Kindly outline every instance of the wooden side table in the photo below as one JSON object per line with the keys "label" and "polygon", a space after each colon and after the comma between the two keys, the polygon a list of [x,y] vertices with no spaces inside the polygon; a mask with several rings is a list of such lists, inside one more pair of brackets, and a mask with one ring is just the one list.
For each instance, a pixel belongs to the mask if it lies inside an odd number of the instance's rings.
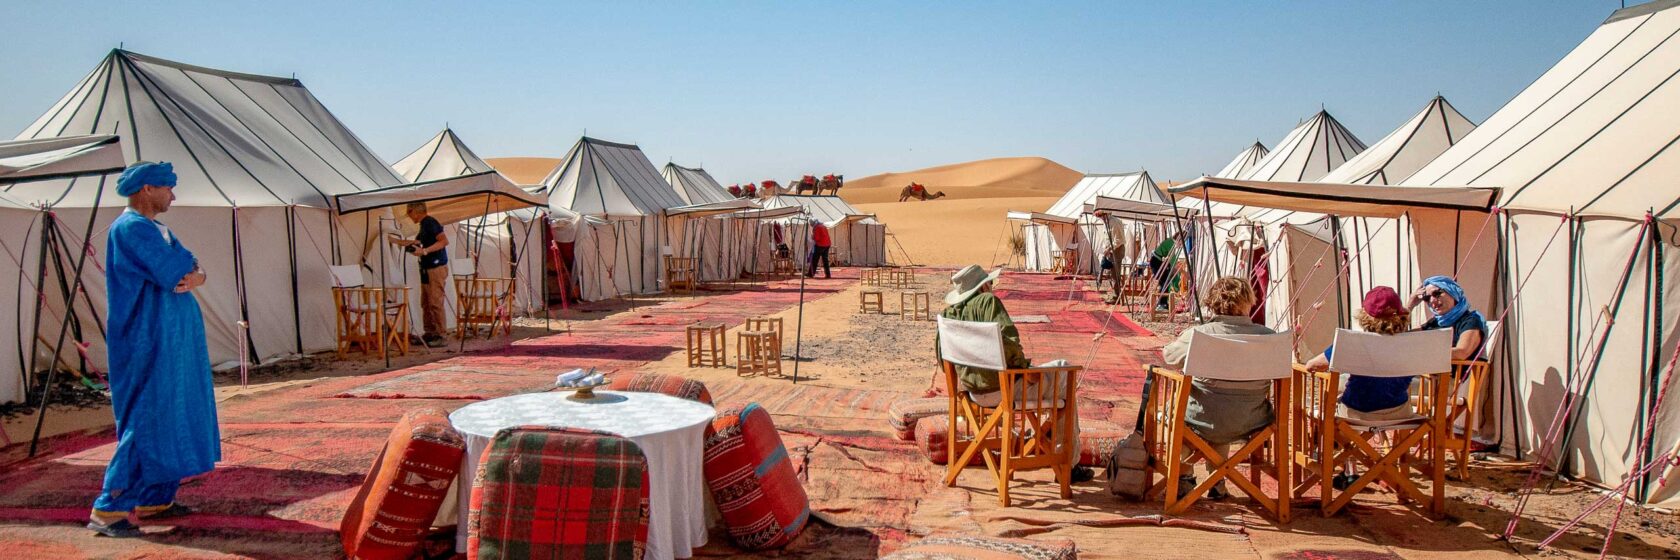
{"label": "wooden side table", "polygon": [[929,292],[918,290],[907,290],[900,293],[901,297],[901,303],[900,318],[921,321],[929,320],[931,316],[930,307],[931,298]]}
{"label": "wooden side table", "polygon": [[859,313],[884,313],[883,294],[881,290],[877,289],[865,289],[859,292],[860,299],[859,308]]}
{"label": "wooden side table", "polygon": [[704,367],[728,367],[725,361],[726,329],[725,325],[718,323],[696,323],[686,327],[685,333],[687,353],[687,364],[689,368]]}

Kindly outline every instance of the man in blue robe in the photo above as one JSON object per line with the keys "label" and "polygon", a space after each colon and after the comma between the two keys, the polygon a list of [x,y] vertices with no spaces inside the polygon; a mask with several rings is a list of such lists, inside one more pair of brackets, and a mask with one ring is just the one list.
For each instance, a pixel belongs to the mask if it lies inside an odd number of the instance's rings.
{"label": "man in blue robe", "polygon": [[128,208],[110,225],[107,247],[106,283],[108,295],[107,343],[112,397],[118,443],[87,527],[108,537],[135,537],[141,533],[129,517],[132,512],[142,521],[192,514],[193,509],[174,502],[181,480],[210,471],[222,455],[205,332],[199,306],[191,291],[204,284],[207,277],[192,253],[156,217],[170,208],[177,179],[170,163],[139,163],[126,168],[118,182],[117,193],[128,198]]}

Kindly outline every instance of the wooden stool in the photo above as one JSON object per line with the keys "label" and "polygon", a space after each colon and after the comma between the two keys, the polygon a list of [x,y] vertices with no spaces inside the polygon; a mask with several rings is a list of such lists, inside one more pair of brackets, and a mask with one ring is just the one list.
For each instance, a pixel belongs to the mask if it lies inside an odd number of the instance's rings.
{"label": "wooden stool", "polygon": [[898,270],[894,269],[889,271],[890,275],[889,284],[890,287],[902,289],[915,286],[915,276],[912,272],[905,270]]}
{"label": "wooden stool", "polygon": [[768,331],[743,331],[738,332],[737,343],[737,374],[743,376],[770,374],[781,375],[780,355],[772,353],[779,337],[776,333]]}
{"label": "wooden stool", "polygon": [[741,329],[745,331],[768,332],[774,334],[771,351],[778,357],[783,355],[783,319],[778,317],[759,317],[747,319]]}
{"label": "wooden stool", "polygon": [[930,295],[927,291],[911,290],[901,291],[901,307],[900,318],[921,321],[929,320],[931,316],[930,307]]}
{"label": "wooden stool", "polygon": [[875,268],[867,268],[862,271],[861,280],[862,284],[866,286],[880,286],[881,269]]}
{"label": "wooden stool", "polygon": [[773,257],[771,271],[771,275],[792,275],[796,273],[792,259],[787,257]]}
{"label": "wooden stool", "polygon": [[725,360],[726,328],[723,324],[713,323],[696,323],[686,327],[687,366],[691,368],[702,367],[727,367]]}
{"label": "wooden stool", "polygon": [[876,313],[884,313],[883,294],[881,290],[875,289],[865,289],[860,292],[860,302],[859,313],[868,313],[872,311]]}

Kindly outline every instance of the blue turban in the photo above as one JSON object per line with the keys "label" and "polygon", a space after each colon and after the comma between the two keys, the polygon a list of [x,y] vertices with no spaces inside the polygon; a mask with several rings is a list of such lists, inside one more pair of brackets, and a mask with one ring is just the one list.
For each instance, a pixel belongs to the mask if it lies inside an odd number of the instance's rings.
{"label": "blue turban", "polygon": [[117,193],[122,196],[127,197],[139,192],[143,186],[148,185],[173,188],[177,183],[177,177],[173,170],[172,164],[168,162],[140,162],[127,167],[119,178],[117,185]]}
{"label": "blue turban", "polygon": [[1431,312],[1438,318],[1437,324],[1444,327],[1453,325],[1466,314],[1469,310],[1469,303],[1461,286],[1450,277],[1442,275],[1436,275],[1423,280],[1425,284],[1434,286],[1450,295],[1455,301],[1455,307],[1444,313],[1435,313],[1432,307]]}

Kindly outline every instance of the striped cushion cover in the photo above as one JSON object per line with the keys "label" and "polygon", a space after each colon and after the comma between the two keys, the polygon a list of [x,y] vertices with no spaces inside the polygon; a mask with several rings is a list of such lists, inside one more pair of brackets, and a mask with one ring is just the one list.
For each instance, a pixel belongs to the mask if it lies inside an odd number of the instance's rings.
{"label": "striped cushion cover", "polygon": [[911,441],[915,439],[915,428],[918,420],[927,417],[945,415],[949,408],[949,397],[936,397],[934,398],[921,398],[898,401],[891,405],[888,410],[888,421],[899,439],[905,441]]}
{"label": "striped cushion cover", "polygon": [[785,546],[795,538],[807,523],[810,513],[807,496],[789,459],[787,451],[768,413],[755,402],[742,408],[726,410],[720,413],[708,428],[704,453],[704,476],[724,522],[737,546],[750,550],[760,550]]}
{"label": "striped cushion cover", "polygon": [[399,420],[341,521],[341,541],[348,558],[368,560],[394,559],[401,560],[409,558],[429,528],[459,471],[464,451],[463,440],[450,424],[445,413],[435,409],[421,409],[409,413]]}
{"label": "striped cushion cover", "polygon": [[481,459],[472,497],[469,521],[468,558],[481,559],[551,558],[555,559],[642,558],[648,535],[649,482],[646,457],[633,441],[610,433],[568,428],[527,426],[505,429],[496,435]]}
{"label": "striped cushion cover", "polygon": [[615,376],[606,389],[618,391],[645,392],[653,392],[704,403],[709,405],[713,403],[712,397],[705,385],[699,381],[676,376],[650,373],[631,376]]}

